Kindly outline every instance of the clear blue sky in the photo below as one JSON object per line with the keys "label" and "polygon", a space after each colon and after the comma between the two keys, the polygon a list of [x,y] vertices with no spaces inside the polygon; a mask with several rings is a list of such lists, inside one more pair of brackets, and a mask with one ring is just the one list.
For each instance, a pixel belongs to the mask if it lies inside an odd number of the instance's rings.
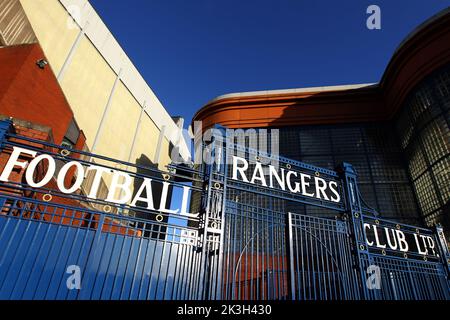
{"label": "clear blue sky", "polygon": [[[389,0],[385,1],[345,0],[338,1],[306,0],[137,0],[118,1],[90,0],[92,4],[171,115],[182,115],[188,124],[196,111],[214,97],[227,93],[247,91],[375,82],[379,81],[396,47],[413,29],[428,18],[450,5],[450,0]],[[381,7],[381,30],[367,30],[366,25],[366,9],[371,3]]]}

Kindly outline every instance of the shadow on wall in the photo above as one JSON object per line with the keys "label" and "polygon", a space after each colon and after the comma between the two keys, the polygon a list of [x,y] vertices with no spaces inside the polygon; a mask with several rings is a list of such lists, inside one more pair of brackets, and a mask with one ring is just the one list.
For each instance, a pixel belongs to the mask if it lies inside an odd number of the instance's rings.
{"label": "shadow on wall", "polygon": [[[156,222],[157,214],[147,210],[147,203],[139,201],[135,204],[138,208],[142,208],[142,210],[136,210],[135,215],[136,217],[147,220],[145,223],[145,228],[144,237],[149,237],[155,239],[165,239],[167,228],[165,225],[168,220],[168,216],[164,214],[162,221]],[[152,178],[163,180],[163,177],[156,164],[154,164],[146,155],[142,154],[136,160],[137,170],[137,174]],[[154,208],[157,209],[161,207],[162,183],[157,183],[152,184],[152,193],[154,204]],[[143,182],[143,178],[134,178],[134,184],[133,199]],[[170,208],[170,206],[172,195],[172,187],[169,187],[167,199],[164,208]],[[146,197],[147,195],[145,191],[140,197]]]}

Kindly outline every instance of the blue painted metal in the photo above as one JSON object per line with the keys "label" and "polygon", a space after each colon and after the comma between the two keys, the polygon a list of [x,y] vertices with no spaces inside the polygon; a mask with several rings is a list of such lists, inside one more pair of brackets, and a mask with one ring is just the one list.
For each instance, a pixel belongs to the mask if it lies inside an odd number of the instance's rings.
{"label": "blue painted metal", "polygon": [[[382,227],[395,226],[396,229],[411,233],[421,232],[433,236],[435,243],[439,243],[437,237],[431,230],[398,223],[379,218],[371,212],[367,214],[367,209],[362,206],[362,202],[358,187],[356,171],[350,164],[344,163],[339,169],[346,192],[347,213],[350,227],[350,235],[354,242],[354,254],[356,261],[355,268],[360,276],[361,298],[369,300],[377,299],[388,300],[411,300],[450,299],[450,284],[448,276],[445,271],[443,265],[445,257],[441,254],[439,260],[428,261],[427,257],[417,255],[414,260],[412,254],[400,256],[387,256],[386,250],[375,250],[367,245],[366,240],[367,235],[364,226],[365,222],[374,221]],[[381,285],[379,289],[370,289],[367,284],[368,276],[367,270],[371,266],[375,266],[380,269]]]}
{"label": "blue painted metal", "polygon": [[292,299],[297,300],[350,300],[361,299],[361,295],[357,272],[352,263],[351,240],[349,236],[349,227],[346,221],[321,218],[289,213],[291,268],[292,277],[291,281]]}
{"label": "blue painted metal", "polygon": [[[95,230],[80,225],[92,223],[93,215],[89,218],[74,218],[79,209],[70,209],[66,207],[29,199],[2,196],[2,212],[9,215],[0,215],[0,241],[5,245],[0,255],[0,299],[161,299],[191,299],[193,291],[188,291],[194,285],[199,256],[196,245],[181,242],[180,232],[183,228],[172,231],[172,237],[163,239],[154,239],[143,236],[129,236],[118,233],[100,231],[101,222]],[[69,290],[65,284],[70,275],[65,271],[69,265],[78,265],[83,276],[81,290]],[[120,217],[122,224],[130,226],[128,230],[145,231],[147,222],[138,218]],[[79,226],[60,224],[57,220],[61,215],[56,212],[65,209],[65,216],[79,221]],[[116,218],[99,212],[86,211],[86,213],[98,214],[102,218]],[[136,222],[142,226],[134,228]],[[31,210],[23,208],[34,206]]]}
{"label": "blue painted metal", "polygon": [[[17,145],[49,154],[63,162],[75,160],[87,165],[101,161],[102,166],[126,172],[137,179],[148,177],[161,182],[166,181],[162,175],[168,174],[174,187],[183,187],[188,180],[199,201],[200,218],[173,216],[156,211],[88,199],[82,194],[69,196],[48,188],[32,188],[22,183],[0,183],[0,241],[3,249],[0,253],[0,299],[140,299],[245,299],[249,300],[290,299],[304,300],[359,299],[450,299],[449,279],[449,252],[442,229],[432,230],[396,223],[379,218],[373,210],[364,205],[358,189],[357,175],[352,166],[346,163],[335,172],[236,145],[227,140],[216,139],[207,145],[215,162],[195,168],[182,168],[180,174],[177,165],[168,166],[167,172],[76,150],[70,150],[70,156],[60,155],[61,146],[16,135],[9,120],[0,122],[0,148],[3,153]],[[337,182],[342,202],[334,203],[231,179],[228,160],[239,151],[247,160],[276,161],[280,167],[296,170]],[[364,222],[376,222],[383,226],[397,226],[408,233],[418,232],[432,236],[439,245],[440,256],[425,260],[418,256],[404,257],[384,254],[366,245]],[[310,216],[289,212],[287,204],[292,203],[310,205],[328,209],[336,214],[336,219]],[[373,290],[366,287],[367,267],[376,264],[381,270],[381,289]],[[72,265],[79,266],[81,273],[81,290],[69,289],[67,283],[71,275],[66,268]],[[48,202],[39,200],[42,194],[52,194],[55,200]],[[104,205],[110,205],[116,214],[101,211]],[[163,215],[163,221],[156,221],[151,215]],[[149,214],[149,218],[137,218],[134,214]]]}

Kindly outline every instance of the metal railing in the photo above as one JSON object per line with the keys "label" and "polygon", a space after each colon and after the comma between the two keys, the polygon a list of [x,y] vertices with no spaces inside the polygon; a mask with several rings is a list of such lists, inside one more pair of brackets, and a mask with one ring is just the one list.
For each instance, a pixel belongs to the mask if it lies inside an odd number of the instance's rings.
{"label": "metal railing", "polygon": [[[25,167],[14,171],[14,179],[0,182],[0,241],[3,249],[0,253],[0,299],[206,299],[259,300],[282,299],[310,300],[361,299],[450,299],[449,278],[450,254],[441,228],[436,231],[384,220],[363,203],[358,187],[357,177],[351,165],[345,164],[337,171],[327,170],[284,158],[262,153],[218,139],[206,145],[215,161],[195,168],[171,165],[164,172],[149,164],[135,164],[77,150],[69,150],[51,143],[17,135],[8,120],[0,123],[0,163],[4,165],[15,146],[51,156],[62,164],[75,161],[86,167],[94,165],[124,173],[133,179],[133,193],[146,178],[160,184],[169,183],[173,202],[181,201],[177,189],[191,188],[190,210],[198,214],[179,214],[175,211],[161,210],[161,205],[150,208],[144,203],[117,203],[89,196],[82,189],[70,194],[60,191],[53,180],[40,188],[30,187],[23,178]],[[339,201],[330,201],[330,197],[313,197],[281,188],[232,178],[230,160],[237,153],[249,162],[248,171],[255,168],[253,161],[276,161],[277,167],[319,178],[326,182],[336,184]],[[335,218],[290,213],[291,203],[318,207],[328,210]],[[424,241],[423,245],[405,252],[397,249],[402,237]],[[378,229],[398,236],[396,248],[386,246],[387,240],[377,233]],[[81,286],[74,289],[69,283],[75,274],[70,273],[75,265],[79,273]],[[369,285],[372,267],[377,277],[374,288]],[[44,164],[38,171],[41,175],[46,169]]]}

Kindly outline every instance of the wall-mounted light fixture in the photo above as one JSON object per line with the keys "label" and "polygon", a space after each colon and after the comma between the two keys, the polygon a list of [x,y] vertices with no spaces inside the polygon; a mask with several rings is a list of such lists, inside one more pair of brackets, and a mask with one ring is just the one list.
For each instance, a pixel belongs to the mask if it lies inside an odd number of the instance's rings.
{"label": "wall-mounted light fixture", "polygon": [[41,59],[36,61],[36,65],[41,69],[44,69],[47,64],[48,66],[48,62],[44,59]]}

